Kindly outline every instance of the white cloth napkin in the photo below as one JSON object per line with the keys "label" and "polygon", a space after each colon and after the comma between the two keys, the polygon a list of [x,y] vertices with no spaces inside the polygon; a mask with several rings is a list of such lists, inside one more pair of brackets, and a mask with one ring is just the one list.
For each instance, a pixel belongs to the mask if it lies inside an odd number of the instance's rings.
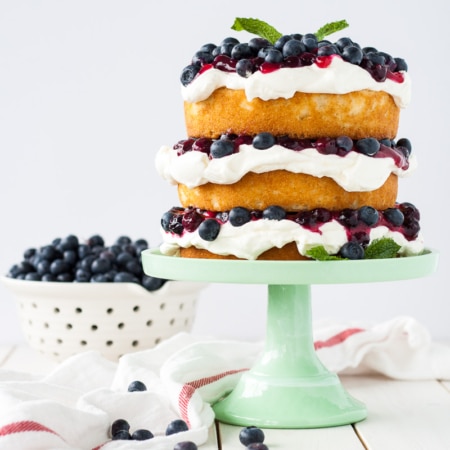
{"label": "white cloth napkin", "polygon": [[[182,333],[164,342],[153,349],[125,355],[117,363],[104,359],[99,353],[91,351],[69,358],[48,375],[40,377],[0,369],[0,449],[37,450],[126,450],[133,449],[171,450],[178,441],[191,440],[200,445],[206,442],[209,429],[215,418],[210,404],[234,386],[243,372],[252,366],[263,347],[263,343],[216,340]],[[389,377],[401,379],[450,379],[450,347],[433,342],[425,328],[413,318],[400,317],[390,321],[370,326],[350,323],[322,322],[314,324],[314,338],[317,355],[330,371],[346,374],[379,373]],[[146,441],[111,441],[108,433],[112,422],[119,418],[127,419],[131,426],[131,431],[140,428],[150,429],[156,437]],[[164,437],[166,425],[175,418],[182,418],[191,427],[188,431]],[[127,386],[134,380],[141,380],[148,387],[146,392],[127,392]]]}

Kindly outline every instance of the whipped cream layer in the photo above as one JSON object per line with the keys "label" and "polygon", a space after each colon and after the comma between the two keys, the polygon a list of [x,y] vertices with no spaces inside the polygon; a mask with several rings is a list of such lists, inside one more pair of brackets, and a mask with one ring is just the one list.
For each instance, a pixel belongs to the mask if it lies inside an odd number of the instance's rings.
{"label": "whipped cream layer", "polygon": [[409,104],[411,96],[411,81],[408,72],[401,72],[403,76],[403,83],[388,79],[383,82],[375,81],[367,71],[356,65],[347,62],[337,55],[327,67],[320,67],[314,63],[309,66],[294,68],[281,68],[269,73],[256,72],[246,78],[234,73],[222,71],[214,68],[210,68],[201,73],[187,86],[182,86],[182,98],[189,103],[195,103],[206,99],[216,90],[223,87],[234,90],[244,90],[247,98],[250,101],[255,98],[266,100],[281,98],[287,99],[293,97],[296,92],[313,93],[341,94],[368,89],[374,91],[384,91],[391,95],[400,108],[404,108]]}
{"label": "whipped cream layer", "polygon": [[[163,243],[160,248],[162,254],[170,256],[179,256],[179,249],[193,246],[197,248],[207,250],[215,254],[224,255],[233,255],[239,258],[250,260],[254,260],[265,251],[274,247],[280,248],[289,243],[294,242],[297,246],[299,253],[305,256],[307,251],[314,247],[322,245],[330,255],[337,254],[341,248],[348,240],[345,227],[333,220],[322,225],[318,231],[311,231],[292,221],[286,220],[280,221],[263,219],[249,222],[240,227],[235,227],[228,223],[222,224],[218,237],[213,241],[205,241],[199,235],[197,230],[193,232],[183,232],[181,236],[161,230],[163,237]],[[420,254],[424,248],[424,243],[420,233],[415,240],[409,241],[399,232],[390,230],[385,226],[378,226],[371,229],[370,234],[370,242],[384,237],[393,239],[401,248],[398,253],[402,256],[410,256]]]}
{"label": "whipped cream layer", "polygon": [[256,149],[251,145],[241,145],[237,153],[218,159],[210,159],[205,153],[197,151],[190,151],[178,156],[176,151],[170,147],[164,146],[156,153],[156,168],[160,176],[172,184],[183,184],[190,188],[208,183],[223,184],[232,184],[238,181],[249,172],[260,173],[277,170],[287,170],[294,173],[301,173],[319,177],[327,177],[331,178],[344,189],[349,192],[363,192],[375,190],[383,185],[392,172],[402,178],[408,175],[416,169],[417,165],[416,158],[412,154],[409,160],[409,166],[407,170],[400,169],[391,157],[372,157],[353,151],[344,156],[322,154],[313,148],[298,151],[294,151],[279,145],[263,150]]}

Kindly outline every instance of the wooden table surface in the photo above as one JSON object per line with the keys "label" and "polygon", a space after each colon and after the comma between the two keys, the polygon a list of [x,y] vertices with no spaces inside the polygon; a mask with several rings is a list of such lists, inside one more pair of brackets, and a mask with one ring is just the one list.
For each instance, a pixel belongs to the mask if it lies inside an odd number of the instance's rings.
{"label": "wooden table surface", "polygon": [[[389,379],[379,376],[342,376],[341,380],[346,389],[356,398],[364,402],[368,409],[368,419],[356,424],[331,428],[295,430],[268,429],[264,430],[266,437],[265,444],[272,450],[393,450],[450,450],[450,381],[431,380],[427,381],[401,381]],[[45,374],[57,364],[24,345],[15,346],[2,345],[0,349],[0,368],[15,370],[36,374]],[[217,424],[210,431],[209,442],[201,446],[201,450],[244,450],[238,439],[240,427]]]}

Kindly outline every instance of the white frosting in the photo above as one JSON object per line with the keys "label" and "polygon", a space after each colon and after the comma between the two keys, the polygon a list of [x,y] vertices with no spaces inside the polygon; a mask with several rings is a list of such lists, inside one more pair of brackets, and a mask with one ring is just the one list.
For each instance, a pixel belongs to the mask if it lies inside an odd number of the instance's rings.
{"label": "white frosting", "polygon": [[392,172],[401,177],[408,175],[417,168],[417,162],[413,154],[410,158],[408,170],[403,170],[396,166],[394,160],[389,157],[374,158],[352,151],[343,157],[335,155],[323,155],[313,148],[296,151],[277,145],[265,150],[259,150],[250,145],[242,145],[237,153],[219,159],[209,159],[206,154],[198,151],[190,151],[178,156],[176,151],[169,147],[165,146],[160,149],[156,156],[156,168],[161,177],[173,184],[184,184],[191,188],[210,182],[218,184],[231,184],[236,182],[249,172],[260,173],[277,170],[287,170],[294,173],[303,173],[318,177],[330,177],[345,190],[349,192],[355,192],[372,191],[382,186]]}
{"label": "white frosting", "polygon": [[[343,245],[348,241],[345,228],[335,220],[323,224],[320,228],[320,232],[313,232],[290,220],[281,220],[281,221],[262,219],[249,222],[240,227],[234,227],[228,222],[222,225],[218,237],[213,241],[205,241],[199,235],[197,230],[193,232],[184,232],[182,236],[162,231],[164,241],[160,248],[162,254],[173,256],[178,255],[180,247],[185,248],[192,246],[200,249],[204,249],[219,255],[234,255],[239,258],[254,260],[265,251],[273,247],[280,248],[289,243],[295,242],[300,254],[305,255],[308,250],[314,247],[322,245],[329,254],[336,254]],[[419,254],[424,248],[423,238],[419,235],[415,241],[408,241],[401,233],[390,231],[386,226],[379,226],[372,229],[370,233],[370,241],[384,237],[393,239],[401,248],[399,253],[404,256]]]}
{"label": "white frosting", "polygon": [[235,73],[226,72],[213,68],[207,70],[200,74],[188,86],[182,86],[182,96],[185,101],[191,103],[198,102],[206,99],[216,90],[222,87],[235,90],[244,90],[249,101],[255,98],[266,100],[281,98],[291,98],[296,92],[342,94],[366,89],[374,91],[383,91],[388,93],[392,96],[399,107],[404,108],[409,104],[411,96],[411,82],[408,72],[402,72],[404,79],[401,83],[388,79],[383,82],[376,81],[365,69],[345,61],[339,57],[334,57],[328,67],[322,68],[315,64],[297,68],[282,68],[269,73],[256,72],[247,78],[242,77]]}

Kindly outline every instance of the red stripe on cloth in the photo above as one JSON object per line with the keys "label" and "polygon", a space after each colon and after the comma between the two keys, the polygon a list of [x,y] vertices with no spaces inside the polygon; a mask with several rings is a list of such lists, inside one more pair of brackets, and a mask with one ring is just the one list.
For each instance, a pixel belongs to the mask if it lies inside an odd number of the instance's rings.
{"label": "red stripe on cloth", "polygon": [[330,347],[337,345],[345,341],[346,339],[355,334],[365,331],[364,329],[360,328],[349,328],[323,341],[316,341],[314,344],[315,351],[323,348]]}
{"label": "red stripe on cloth", "polygon": [[58,435],[56,432],[50,429],[39,423],[32,421],[22,421],[18,422],[15,422],[4,426],[0,428],[0,436],[4,436],[16,433],[33,431],[34,432],[38,431],[39,432],[48,432],[53,434]]}
{"label": "red stripe on cloth", "polygon": [[178,401],[178,406],[180,413],[181,417],[187,424],[190,428],[190,423],[188,415],[188,406],[191,399],[196,390],[197,389],[202,387],[213,383],[228,376],[249,370],[246,368],[244,369],[232,370],[228,371],[208,377],[201,378],[184,384],[179,394]]}

